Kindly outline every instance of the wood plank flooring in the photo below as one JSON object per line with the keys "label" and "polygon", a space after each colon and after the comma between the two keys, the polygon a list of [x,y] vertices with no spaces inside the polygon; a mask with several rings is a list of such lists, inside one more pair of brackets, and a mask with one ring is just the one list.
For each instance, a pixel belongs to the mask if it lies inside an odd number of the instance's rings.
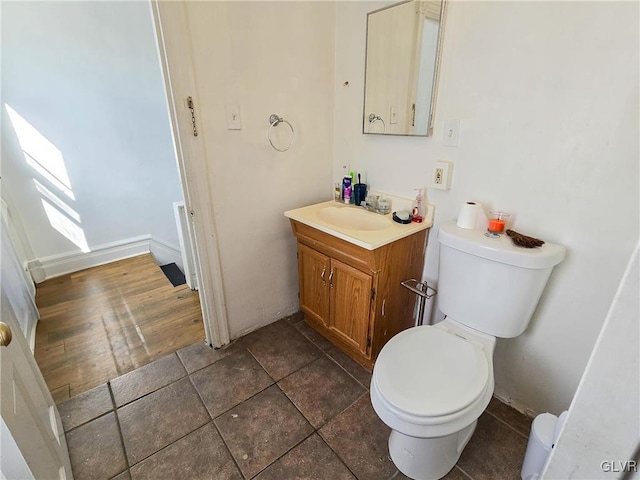
{"label": "wood plank flooring", "polygon": [[36,301],[41,317],[36,330],[35,357],[55,401],[60,402],[205,338],[198,294],[185,285],[174,288],[157,265],[151,255],[147,254],[51,279],[37,285]]}

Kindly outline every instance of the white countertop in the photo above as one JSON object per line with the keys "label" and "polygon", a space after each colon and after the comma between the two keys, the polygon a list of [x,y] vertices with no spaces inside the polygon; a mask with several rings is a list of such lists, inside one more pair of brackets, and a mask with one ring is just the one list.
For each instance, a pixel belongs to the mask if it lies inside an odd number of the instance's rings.
{"label": "white countertop", "polygon": [[[382,215],[367,211],[363,208],[334,201],[329,201],[288,211],[283,214],[287,217],[368,250],[374,250],[387,244],[431,227],[433,223],[434,206],[428,203],[424,222],[419,223],[401,224],[392,220],[392,214]],[[319,215],[320,210],[331,208],[339,208],[356,209],[367,215],[371,215],[388,221],[388,226],[377,230],[359,230],[337,226],[322,219]]]}

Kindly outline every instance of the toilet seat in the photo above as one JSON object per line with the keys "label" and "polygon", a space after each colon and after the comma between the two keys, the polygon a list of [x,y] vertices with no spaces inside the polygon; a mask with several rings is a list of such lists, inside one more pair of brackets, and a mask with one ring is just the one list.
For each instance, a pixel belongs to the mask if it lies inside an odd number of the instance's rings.
{"label": "toilet seat", "polygon": [[481,343],[436,326],[422,326],[405,330],[391,339],[380,352],[374,368],[373,381],[378,392],[390,408],[403,417],[412,417],[421,423],[419,419],[428,421],[428,418],[447,416],[463,410],[476,401],[484,394],[492,377],[486,354]]}

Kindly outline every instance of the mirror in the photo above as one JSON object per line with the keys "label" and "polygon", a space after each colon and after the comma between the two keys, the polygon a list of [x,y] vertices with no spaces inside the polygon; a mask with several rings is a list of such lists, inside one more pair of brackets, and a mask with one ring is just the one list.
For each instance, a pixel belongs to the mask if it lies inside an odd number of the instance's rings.
{"label": "mirror", "polygon": [[410,0],[368,13],[367,28],[363,133],[370,134],[427,136],[432,133],[445,6],[444,0]]}

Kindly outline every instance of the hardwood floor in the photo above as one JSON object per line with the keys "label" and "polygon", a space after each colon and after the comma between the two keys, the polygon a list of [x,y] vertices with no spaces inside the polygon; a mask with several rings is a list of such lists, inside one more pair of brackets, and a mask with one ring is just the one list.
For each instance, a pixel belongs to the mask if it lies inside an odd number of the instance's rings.
{"label": "hardwood floor", "polygon": [[55,401],[60,402],[175,351],[205,338],[198,294],[185,285],[173,287],[149,254],[50,279],[37,285],[36,301],[41,317],[36,330],[35,357]]}

